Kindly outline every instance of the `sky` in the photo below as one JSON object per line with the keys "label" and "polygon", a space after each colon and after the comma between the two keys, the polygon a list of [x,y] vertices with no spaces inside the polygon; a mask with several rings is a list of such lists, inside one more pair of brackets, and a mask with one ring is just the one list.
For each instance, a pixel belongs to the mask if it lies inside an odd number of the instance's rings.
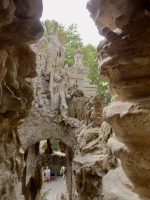
{"label": "sky", "polygon": [[84,44],[85,45],[89,44],[89,43],[95,46],[97,46],[99,42],[102,38],[99,34],[94,22],[90,16],[90,14],[88,10],[86,8],[86,3],[89,1],[87,0],[43,0],[43,14],[40,20],[44,21],[45,20],[47,19],[52,20],[54,19],[55,20],[63,25],[68,26],[72,24],[77,24],[78,30],[78,32],[80,35]]}

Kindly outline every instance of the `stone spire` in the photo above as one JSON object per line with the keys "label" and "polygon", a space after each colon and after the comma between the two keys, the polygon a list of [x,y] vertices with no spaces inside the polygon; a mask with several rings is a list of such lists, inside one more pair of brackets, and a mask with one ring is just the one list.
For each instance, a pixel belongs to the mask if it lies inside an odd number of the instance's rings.
{"label": "stone spire", "polygon": [[89,73],[90,73],[90,69],[87,67],[83,66],[82,59],[83,61],[83,53],[81,49],[79,47],[75,52],[75,57],[74,55],[75,61],[74,66],[69,68],[70,76],[70,80],[72,85],[75,84],[77,84],[79,87],[79,89],[83,90],[85,94],[85,95],[89,96],[90,95],[95,95],[97,90],[97,86],[95,85],[90,85],[90,79],[88,79]]}
{"label": "stone spire", "polygon": [[81,49],[79,47],[76,51],[75,49],[75,54],[77,54],[73,57],[75,58],[75,62],[74,66],[80,67],[84,65],[82,63],[83,57],[83,53]]}

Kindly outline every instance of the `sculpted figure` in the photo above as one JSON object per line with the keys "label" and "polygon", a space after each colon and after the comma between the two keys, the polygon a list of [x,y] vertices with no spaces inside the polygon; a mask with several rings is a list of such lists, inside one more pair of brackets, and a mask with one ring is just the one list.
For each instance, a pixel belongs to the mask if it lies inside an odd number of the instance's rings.
{"label": "sculpted figure", "polygon": [[47,24],[46,25],[47,30],[48,34],[48,43],[49,41],[47,55],[46,74],[49,75],[50,75],[49,88],[50,98],[53,103],[53,84],[54,68],[62,67],[64,62],[65,47],[63,46],[62,45],[58,37],[58,25],[59,24],[55,23],[55,28],[54,26],[53,32],[50,31]]}
{"label": "sculpted figure", "polygon": [[63,67],[64,63],[64,59],[65,51],[66,51],[64,46],[62,44],[59,49],[59,66],[62,67]]}
{"label": "sculpted figure", "polygon": [[47,59],[46,72],[47,74],[51,73],[52,69],[52,67],[58,67],[58,63],[60,51],[60,47],[61,45],[57,35],[58,29],[58,25],[56,22],[55,25],[53,32],[50,31],[47,24],[46,25],[47,30],[48,34],[48,39],[49,45],[48,43]]}
{"label": "sculpted figure", "polygon": [[46,25],[47,30],[48,34],[48,39],[49,45],[48,43],[47,59],[46,70],[46,74],[50,75],[49,87],[50,99],[53,100],[53,82],[54,68],[58,67],[59,55],[59,51],[60,43],[58,37],[57,38],[58,25],[59,24],[55,23],[55,27],[52,33],[51,31],[50,31],[47,24]]}
{"label": "sculpted figure", "polygon": [[42,85],[41,87],[42,79],[41,75],[43,72],[41,71],[45,70],[46,58],[46,54],[44,50],[44,48],[48,43],[48,42],[47,38],[43,36],[42,38],[38,40],[35,44],[30,45],[31,48],[36,55],[36,68],[38,75],[35,79],[31,79],[30,81],[32,82],[34,89],[34,94],[36,98],[35,97],[36,106],[39,107],[43,107],[44,103],[42,97],[41,99],[42,91]]}
{"label": "sculpted figure", "polygon": [[74,67],[75,66],[79,67],[80,65],[80,67],[83,66],[82,62],[83,58],[82,51],[81,52],[80,48],[79,48],[75,51],[76,53],[75,57],[74,55],[75,61]]}

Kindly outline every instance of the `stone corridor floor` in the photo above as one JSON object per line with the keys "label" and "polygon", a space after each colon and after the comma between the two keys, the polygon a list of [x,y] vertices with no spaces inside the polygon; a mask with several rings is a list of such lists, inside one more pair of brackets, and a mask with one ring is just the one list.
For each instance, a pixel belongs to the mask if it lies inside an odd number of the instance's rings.
{"label": "stone corridor floor", "polygon": [[62,176],[59,176],[55,178],[52,177],[49,183],[45,183],[44,186],[43,192],[48,191],[49,189],[49,194],[47,196],[47,200],[53,200],[54,197],[56,197],[56,195],[62,191],[63,193],[64,191],[64,181]]}

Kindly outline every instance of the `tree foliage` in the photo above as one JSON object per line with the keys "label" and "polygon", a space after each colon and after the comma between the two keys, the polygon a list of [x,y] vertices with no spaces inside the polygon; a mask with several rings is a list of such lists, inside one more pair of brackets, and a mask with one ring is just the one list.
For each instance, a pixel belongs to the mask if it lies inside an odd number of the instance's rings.
{"label": "tree foliage", "polygon": [[54,151],[58,151],[59,147],[58,149],[58,141],[54,139],[50,139],[52,140],[50,141],[53,149]]}
{"label": "tree foliage", "polygon": [[[83,51],[83,65],[89,67],[90,69],[90,73],[89,78],[91,79],[91,83],[97,85],[98,87],[98,92],[103,92],[105,95],[107,99],[108,104],[109,103],[111,98],[110,94],[108,92],[108,82],[105,81],[101,79],[98,75],[98,64],[96,56],[96,47],[91,44],[85,45],[83,43],[79,33],[78,32],[77,28],[77,24],[71,24],[71,25],[67,27],[61,24],[59,24],[58,31],[59,35],[64,38],[64,43],[66,51],[64,60],[64,64],[68,64],[69,68],[70,67],[74,65],[74,61],[75,51],[78,47],[82,49]],[[57,22],[54,20],[46,20],[47,23],[50,30],[53,30],[55,22]],[[47,36],[47,30],[46,32],[45,22],[42,22],[44,29],[45,30],[44,35]]]}
{"label": "tree foliage", "polygon": [[97,85],[98,87],[98,92],[100,92],[104,93],[106,97],[108,102],[110,102],[110,98],[111,99],[109,92],[108,94],[108,82],[105,81],[100,78],[98,74],[98,64],[96,54],[96,49],[93,45],[89,44],[85,46],[84,45],[83,50],[84,59],[83,62],[84,66],[86,66],[90,68],[90,73],[89,77],[91,81],[91,83]]}

